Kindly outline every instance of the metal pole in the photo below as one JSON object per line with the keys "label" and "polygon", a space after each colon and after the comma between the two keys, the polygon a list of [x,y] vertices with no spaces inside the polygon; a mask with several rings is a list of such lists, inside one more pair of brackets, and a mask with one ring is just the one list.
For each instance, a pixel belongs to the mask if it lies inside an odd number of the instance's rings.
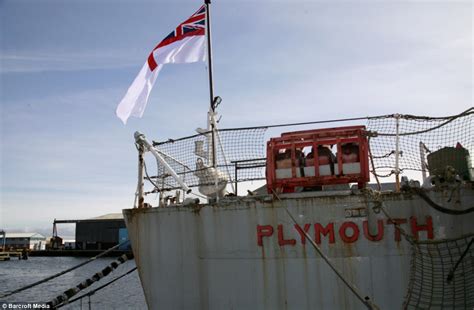
{"label": "metal pole", "polygon": [[3,231],[0,231],[0,236],[2,236],[2,251],[5,251],[5,243],[6,235],[5,231],[1,230]]}
{"label": "metal pole", "polygon": [[205,0],[206,10],[206,23],[207,39],[208,63],[209,82],[210,92],[210,108],[213,113],[214,111],[214,107],[213,100],[214,102],[213,86],[212,65],[212,55],[211,34],[210,12],[210,5],[211,1],[209,0]]}
{"label": "metal pole", "polygon": [[210,102],[209,119],[212,138],[212,167],[216,168],[217,164],[216,163],[216,157],[215,136],[215,132],[214,115],[215,111],[214,100],[213,79],[212,60],[212,52],[211,33],[210,10],[210,6],[211,0],[205,0],[206,10],[206,28],[207,40],[208,62],[209,86]]}
{"label": "metal pole", "polygon": [[210,111],[211,115],[212,133],[212,166],[214,169],[216,173],[215,174],[215,180],[216,198],[216,202],[219,202],[219,196],[217,195],[218,183],[217,159],[216,158],[217,154],[216,145],[217,139],[216,126],[217,128],[215,121],[215,113],[212,111]]}
{"label": "metal pole", "polygon": [[399,172],[400,174],[399,165],[399,153],[400,155],[399,148],[399,123],[400,115],[398,114],[395,115],[396,123],[396,141],[395,160],[395,165],[396,191],[399,192],[400,190],[400,185]]}
{"label": "metal pole", "polygon": [[238,184],[237,180],[238,176],[238,163],[235,163],[235,196],[238,196],[238,187],[237,189]]}
{"label": "metal pole", "polygon": [[144,206],[144,189],[143,191],[144,183],[143,181],[144,177],[144,148],[142,145],[138,145],[138,183],[137,187],[138,203],[138,208],[143,208]]}
{"label": "metal pole", "polygon": [[427,173],[426,169],[427,167],[426,163],[425,156],[426,147],[423,142],[420,141],[419,145],[420,151],[420,158],[421,164],[422,176],[423,184],[427,178]]}
{"label": "metal pole", "polygon": [[57,234],[56,221],[56,220],[55,218],[53,222],[53,228],[52,235],[54,238]]}

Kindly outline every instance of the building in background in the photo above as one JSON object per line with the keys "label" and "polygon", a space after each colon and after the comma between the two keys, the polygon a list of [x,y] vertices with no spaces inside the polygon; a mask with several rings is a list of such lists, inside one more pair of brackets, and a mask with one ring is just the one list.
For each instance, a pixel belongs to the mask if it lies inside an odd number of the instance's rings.
{"label": "building in background", "polygon": [[[113,213],[89,219],[77,220],[55,220],[53,230],[57,235],[56,224],[67,223],[76,223],[75,236],[75,243],[71,242],[63,245],[64,249],[89,250],[106,250],[120,243],[120,238],[128,238],[124,219],[122,213]],[[122,250],[129,250],[130,246],[127,248],[121,247]]]}
{"label": "building in background", "polygon": [[42,250],[45,250],[46,244],[46,237],[38,233],[11,233],[7,232],[5,235],[5,249],[9,250],[12,249],[14,250],[19,249]]}
{"label": "building in background", "polygon": [[85,220],[78,221],[76,224],[76,249],[89,250],[104,250],[113,247],[119,243],[119,233],[120,229],[126,228],[122,213],[113,213]]}

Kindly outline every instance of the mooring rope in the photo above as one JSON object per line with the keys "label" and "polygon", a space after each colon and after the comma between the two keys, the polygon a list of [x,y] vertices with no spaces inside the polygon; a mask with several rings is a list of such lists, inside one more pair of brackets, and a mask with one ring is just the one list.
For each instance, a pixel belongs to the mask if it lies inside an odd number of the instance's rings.
{"label": "mooring rope", "polygon": [[0,298],[4,298],[13,295],[41,284],[58,277],[85,265],[109,253],[119,247],[130,241],[126,240],[107,250],[91,258],[86,261],[79,264],[70,268],[53,275],[41,280],[25,286],[10,292],[9,293],[0,295]]}
{"label": "mooring rope", "polygon": [[117,277],[101,286],[82,295],[70,300],[66,303],[62,303],[55,308],[60,308],[68,304],[70,304],[78,300],[80,300],[86,297],[89,297],[93,295],[98,291],[108,286],[124,277],[138,269],[137,268],[136,266],[125,273]]}
{"label": "mooring rope", "polygon": [[[348,281],[325,254],[324,254],[320,248],[311,237],[303,228],[301,230],[307,239],[318,253],[321,257],[343,282],[364,305],[369,309],[380,309],[376,304],[371,301],[370,297],[366,296],[365,297],[361,294],[356,286]],[[296,220],[290,212],[285,204],[282,204],[285,210],[293,222],[300,227],[299,223]],[[283,202],[274,190],[272,190],[276,198],[281,202]]]}
{"label": "mooring rope", "polygon": [[61,304],[67,303],[70,298],[99,280],[108,275],[120,265],[129,260],[133,258],[133,254],[123,254],[123,255],[106,267],[101,271],[96,273],[91,277],[82,282],[76,286],[65,291],[50,301],[46,303],[49,307],[53,309],[57,308]]}

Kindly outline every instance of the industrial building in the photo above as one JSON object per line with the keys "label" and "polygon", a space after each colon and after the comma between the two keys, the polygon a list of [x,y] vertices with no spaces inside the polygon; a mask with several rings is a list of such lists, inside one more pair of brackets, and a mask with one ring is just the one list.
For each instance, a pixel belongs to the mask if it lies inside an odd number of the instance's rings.
{"label": "industrial building", "polygon": [[5,232],[5,239],[1,242],[5,249],[6,250],[28,249],[33,250],[44,250],[46,245],[46,237],[38,233],[11,233]]}
{"label": "industrial building", "polygon": [[[76,223],[75,236],[75,241],[74,246],[76,250],[104,250],[112,247],[121,242],[120,240],[125,238],[125,241],[128,237],[123,215],[120,213],[113,213],[89,219],[77,220],[55,220],[53,225],[64,223]],[[57,231],[54,227],[52,231]],[[120,248],[126,250],[128,248]]]}

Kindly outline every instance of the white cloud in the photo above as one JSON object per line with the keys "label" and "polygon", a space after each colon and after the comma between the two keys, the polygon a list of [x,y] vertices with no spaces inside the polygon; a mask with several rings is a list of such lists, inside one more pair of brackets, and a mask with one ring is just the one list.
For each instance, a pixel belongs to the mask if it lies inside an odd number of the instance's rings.
{"label": "white cloud", "polygon": [[59,53],[53,50],[46,52],[39,52],[35,53],[21,50],[14,53],[4,53],[0,54],[0,62],[2,65],[2,74],[15,73],[37,73],[51,71],[62,71],[71,72],[83,70],[128,68],[131,67],[138,67],[139,65],[136,60],[123,50],[102,50],[78,52],[73,50],[71,53]]}

